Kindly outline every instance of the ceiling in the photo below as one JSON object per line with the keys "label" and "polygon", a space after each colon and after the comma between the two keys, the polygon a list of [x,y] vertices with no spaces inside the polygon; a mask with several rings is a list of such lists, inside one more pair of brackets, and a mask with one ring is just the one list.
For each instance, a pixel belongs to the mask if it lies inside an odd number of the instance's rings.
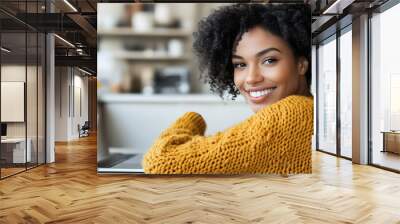
{"label": "ceiling", "polygon": [[[13,50],[1,59],[4,60],[24,63],[28,58],[28,64],[31,58],[37,57],[36,51],[40,51],[44,44],[37,44],[36,36],[38,33],[51,32],[57,34],[55,41],[56,67],[58,65],[78,66],[96,74],[96,64],[97,52],[96,47],[97,43],[96,39],[97,17],[97,1],[95,0],[25,0],[0,0],[0,24],[2,32],[2,45],[8,49]],[[6,55],[3,51],[1,55]]]}
{"label": "ceiling", "polygon": [[[34,35],[27,34],[27,41],[25,38],[25,32],[55,32],[60,38],[55,38],[56,65],[80,66],[96,73],[97,43],[96,34],[97,24],[97,3],[135,2],[131,0],[20,0],[0,0],[0,24],[2,32],[2,46],[7,46],[8,49],[12,49],[11,53],[6,56],[9,58],[23,58],[26,54],[28,59],[33,58],[35,52],[43,47],[40,43],[37,49],[37,44]],[[357,14],[355,13],[379,6],[388,0],[268,0],[262,2],[277,3],[305,3],[311,5],[313,28],[313,37],[320,35],[329,27],[348,13]],[[336,14],[335,15],[322,13],[336,2],[337,1],[344,2],[348,4],[343,6],[344,13]],[[257,0],[253,2],[261,2]],[[66,40],[69,44],[62,40]],[[26,49],[26,41],[28,44]]]}

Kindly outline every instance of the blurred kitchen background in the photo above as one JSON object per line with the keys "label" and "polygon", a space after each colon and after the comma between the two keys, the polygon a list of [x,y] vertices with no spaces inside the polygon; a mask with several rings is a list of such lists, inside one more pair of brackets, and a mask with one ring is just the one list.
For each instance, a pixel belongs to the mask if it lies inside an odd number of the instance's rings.
{"label": "blurred kitchen background", "polygon": [[206,135],[210,135],[223,130],[243,120],[252,114],[241,95],[234,101],[227,98],[223,99],[210,91],[209,87],[200,77],[197,61],[192,49],[193,35],[201,18],[207,16],[214,10],[228,3],[199,4],[195,3],[160,3],[154,4],[132,3],[98,3],[97,39],[98,43],[97,62],[99,132],[98,133],[98,172],[131,172],[135,158],[133,154],[146,152],[160,133],[185,112],[192,111],[200,113],[205,119],[207,123]]}

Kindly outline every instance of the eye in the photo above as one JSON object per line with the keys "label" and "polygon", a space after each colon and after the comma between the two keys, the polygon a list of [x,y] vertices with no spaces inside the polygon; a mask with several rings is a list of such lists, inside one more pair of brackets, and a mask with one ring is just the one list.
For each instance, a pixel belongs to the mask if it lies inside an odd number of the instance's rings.
{"label": "eye", "polygon": [[244,63],[233,63],[233,64],[234,69],[238,69],[243,68],[247,65]]}
{"label": "eye", "polygon": [[264,59],[263,64],[272,64],[276,62],[278,60],[274,58],[269,58],[265,60]]}

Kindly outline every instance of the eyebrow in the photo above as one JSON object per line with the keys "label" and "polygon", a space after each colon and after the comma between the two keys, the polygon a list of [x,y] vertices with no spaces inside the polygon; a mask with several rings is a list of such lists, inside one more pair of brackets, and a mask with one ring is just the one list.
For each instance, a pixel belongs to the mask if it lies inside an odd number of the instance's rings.
{"label": "eyebrow", "polygon": [[[276,51],[281,52],[279,49],[275,48],[269,48],[265,49],[257,53],[256,52],[256,57],[260,57],[260,56],[272,51]],[[243,59],[243,57],[238,55],[234,55],[236,54],[232,55],[232,59],[233,58]]]}

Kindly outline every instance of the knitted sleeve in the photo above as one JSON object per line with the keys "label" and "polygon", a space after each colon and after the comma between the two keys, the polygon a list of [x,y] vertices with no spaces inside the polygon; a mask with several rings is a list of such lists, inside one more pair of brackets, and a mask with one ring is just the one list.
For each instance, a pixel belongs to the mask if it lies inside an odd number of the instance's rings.
{"label": "knitted sleeve", "polygon": [[211,136],[203,136],[207,125],[199,113],[191,112],[186,113],[161,134],[150,149],[144,156],[143,165],[145,173],[158,174],[226,174],[249,173],[288,173],[284,170],[288,152],[284,144],[276,144],[276,142],[286,138],[287,136],[293,133],[292,127],[288,127],[282,126],[282,121],[290,121],[292,124],[288,126],[296,125],[291,116],[300,116],[289,106],[281,103],[264,108],[242,122],[224,131]]}

